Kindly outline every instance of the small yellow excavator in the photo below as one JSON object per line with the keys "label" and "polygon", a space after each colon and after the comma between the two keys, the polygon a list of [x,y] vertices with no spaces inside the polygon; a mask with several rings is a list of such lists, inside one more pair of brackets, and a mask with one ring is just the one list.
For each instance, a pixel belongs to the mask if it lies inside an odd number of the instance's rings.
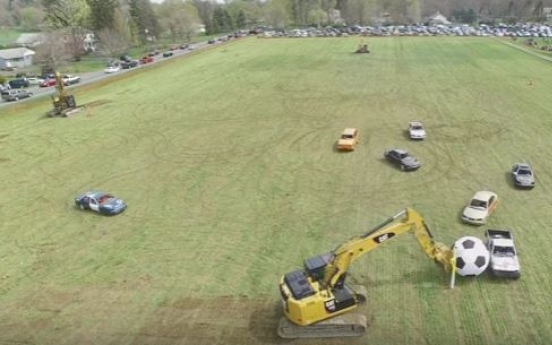
{"label": "small yellow excavator", "polygon": [[70,94],[66,91],[64,82],[62,77],[60,73],[56,72],[54,75],[56,81],[56,85],[55,85],[57,93],[52,96],[53,109],[48,112],[48,116],[51,117],[59,116],[64,117],[68,117],[78,112],[84,108],[84,106],[77,106],[76,101],[74,96]]}
{"label": "small yellow excavator", "polygon": [[390,217],[381,224],[367,232],[352,238],[331,252],[305,260],[304,268],[286,274],[282,277],[279,287],[285,316],[279,322],[278,335],[283,338],[312,338],[362,336],[368,327],[365,315],[349,312],[366,301],[366,290],[363,286],[353,287],[345,284],[347,269],[353,261],[394,237],[407,232],[412,231],[425,253],[443,267],[445,271],[454,273],[455,259],[453,250],[444,244],[433,240],[433,236],[420,214],[408,208],[394,216]]}

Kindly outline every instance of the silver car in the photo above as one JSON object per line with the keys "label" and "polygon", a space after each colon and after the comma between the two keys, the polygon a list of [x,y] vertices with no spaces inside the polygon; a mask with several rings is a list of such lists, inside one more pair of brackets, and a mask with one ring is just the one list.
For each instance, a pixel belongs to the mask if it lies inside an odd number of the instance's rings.
{"label": "silver car", "polygon": [[511,172],[514,185],[520,188],[527,188],[529,189],[534,188],[535,182],[534,174],[532,168],[529,164],[525,163],[515,163],[512,168]]}

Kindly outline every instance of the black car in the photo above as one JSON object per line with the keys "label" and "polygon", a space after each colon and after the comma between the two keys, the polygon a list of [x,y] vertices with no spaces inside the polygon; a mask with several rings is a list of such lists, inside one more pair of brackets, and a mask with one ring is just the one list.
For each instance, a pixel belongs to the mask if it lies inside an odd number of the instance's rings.
{"label": "black car", "polygon": [[126,55],[121,55],[119,59],[121,60],[119,61],[129,62],[133,60],[131,56],[130,58],[130,56],[125,54]]}
{"label": "black car", "polygon": [[1,98],[5,101],[17,101],[17,100],[31,97],[34,94],[23,89],[14,89],[8,90],[10,89],[6,89],[1,91]]}
{"label": "black car", "polygon": [[120,66],[121,66],[122,69],[128,69],[133,68],[137,66],[138,66],[139,62],[138,60],[130,60],[132,61],[127,61],[121,62]]}
{"label": "black car", "polygon": [[401,170],[414,170],[418,169],[421,165],[419,161],[405,150],[401,149],[389,149],[384,152],[384,157],[390,162],[399,166]]}
{"label": "black car", "polygon": [[9,84],[10,88],[14,89],[23,88],[29,87],[30,83],[29,82],[26,78],[18,78],[16,79],[11,80],[7,83]]}
{"label": "black car", "polygon": [[189,48],[189,44],[183,44],[178,47],[182,50],[188,49]]}
{"label": "black car", "polygon": [[208,44],[215,44],[215,40],[214,39],[210,39],[209,41],[208,39]]}
{"label": "black car", "polygon": [[173,56],[173,52],[172,51],[168,51],[163,53],[163,57],[169,57]]}

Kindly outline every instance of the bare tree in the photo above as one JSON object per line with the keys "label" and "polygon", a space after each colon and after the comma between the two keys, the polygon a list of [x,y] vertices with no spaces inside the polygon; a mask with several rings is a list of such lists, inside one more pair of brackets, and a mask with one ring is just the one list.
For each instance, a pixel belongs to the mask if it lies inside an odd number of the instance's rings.
{"label": "bare tree", "polygon": [[111,57],[116,57],[127,51],[129,47],[129,43],[128,39],[124,34],[119,32],[115,29],[106,27],[98,32],[97,35],[100,45],[101,52],[102,51]]}
{"label": "bare tree", "polygon": [[37,47],[35,58],[36,62],[44,68],[42,69],[55,70],[59,70],[72,58],[73,54],[70,44],[70,35],[67,34],[66,30],[56,30],[45,33],[45,40],[41,45]]}

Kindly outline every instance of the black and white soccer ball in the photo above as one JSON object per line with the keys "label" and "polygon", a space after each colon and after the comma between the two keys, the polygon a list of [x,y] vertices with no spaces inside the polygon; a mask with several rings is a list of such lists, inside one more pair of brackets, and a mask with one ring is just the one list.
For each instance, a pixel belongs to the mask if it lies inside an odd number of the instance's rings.
{"label": "black and white soccer ball", "polygon": [[456,271],[459,276],[477,276],[483,273],[489,265],[490,259],[490,254],[487,248],[481,239],[471,236],[466,236],[457,240],[454,244],[454,250],[456,257]]}

